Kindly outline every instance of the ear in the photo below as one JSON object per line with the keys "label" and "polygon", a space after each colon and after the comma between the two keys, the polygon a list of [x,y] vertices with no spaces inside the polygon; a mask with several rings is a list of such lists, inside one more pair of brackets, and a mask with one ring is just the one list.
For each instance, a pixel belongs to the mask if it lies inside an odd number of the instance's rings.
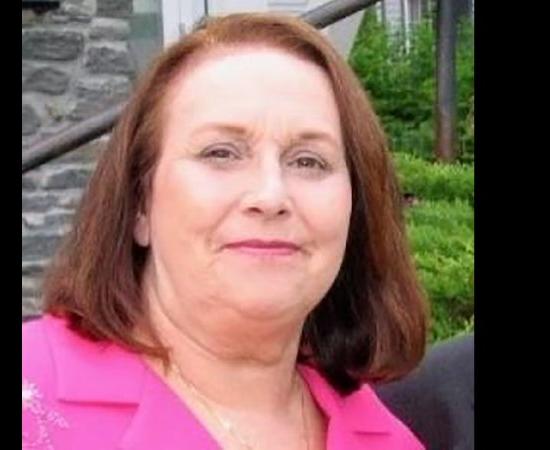
{"label": "ear", "polygon": [[150,244],[150,230],[148,217],[143,213],[138,213],[134,227],[134,233],[133,231],[134,239],[137,244],[143,247],[148,247]]}

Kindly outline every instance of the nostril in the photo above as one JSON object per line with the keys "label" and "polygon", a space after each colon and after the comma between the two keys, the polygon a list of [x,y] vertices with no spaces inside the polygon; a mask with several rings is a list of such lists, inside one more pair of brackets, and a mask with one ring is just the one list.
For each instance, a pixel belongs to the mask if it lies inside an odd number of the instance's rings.
{"label": "nostril", "polygon": [[289,215],[289,209],[284,205],[256,204],[254,205],[249,205],[244,209],[245,213],[252,215],[262,216],[269,217],[283,217]]}

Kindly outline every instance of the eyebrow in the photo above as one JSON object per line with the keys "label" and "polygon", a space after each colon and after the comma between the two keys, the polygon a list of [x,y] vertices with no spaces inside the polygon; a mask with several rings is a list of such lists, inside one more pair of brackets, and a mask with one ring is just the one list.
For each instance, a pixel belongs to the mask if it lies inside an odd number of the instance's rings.
{"label": "eyebrow", "polygon": [[[239,124],[216,122],[210,122],[200,126],[191,134],[196,135],[212,131],[216,132],[220,132],[247,139],[251,137],[252,134],[249,129]],[[335,147],[339,146],[338,141],[332,134],[322,131],[305,129],[291,136],[291,143],[293,144],[304,141],[324,141]]]}
{"label": "eyebrow", "polygon": [[223,123],[213,122],[209,122],[198,127],[193,133],[195,135],[200,134],[211,131],[219,131],[230,134],[241,136],[246,136],[250,134],[246,128],[242,126],[235,124]]}

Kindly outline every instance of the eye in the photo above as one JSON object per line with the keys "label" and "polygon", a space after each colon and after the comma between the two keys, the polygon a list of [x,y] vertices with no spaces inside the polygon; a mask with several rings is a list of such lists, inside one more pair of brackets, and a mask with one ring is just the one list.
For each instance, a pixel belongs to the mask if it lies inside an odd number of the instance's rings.
{"label": "eye", "polygon": [[239,154],[237,150],[233,146],[229,145],[222,145],[216,144],[216,145],[208,147],[200,153],[200,157],[203,158],[210,159],[221,162],[226,161],[240,159]]}
{"label": "eye", "polygon": [[299,169],[320,170],[324,171],[328,168],[326,163],[318,158],[311,156],[300,156],[292,161],[290,164]]}

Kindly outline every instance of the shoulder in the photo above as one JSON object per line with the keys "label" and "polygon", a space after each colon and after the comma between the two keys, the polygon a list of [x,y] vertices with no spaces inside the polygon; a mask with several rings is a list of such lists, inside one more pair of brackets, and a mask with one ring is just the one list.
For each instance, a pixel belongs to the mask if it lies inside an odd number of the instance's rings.
{"label": "shoulder", "polygon": [[22,373],[23,377],[22,394],[23,401],[22,412],[23,443],[30,448],[52,448],[53,444],[60,450],[78,448],[82,450],[101,448],[114,448],[135,412],[139,404],[145,370],[139,358],[110,342],[90,340],[73,331],[65,320],[49,316],[24,324],[22,331]]}
{"label": "shoulder", "polygon": [[51,337],[48,331],[50,318],[42,318],[22,324],[22,442],[24,446],[40,448],[50,448],[52,437],[57,431],[65,431],[68,427],[68,423],[64,415],[59,413],[55,391],[56,385],[55,366],[52,353]]}
{"label": "shoulder", "polygon": [[377,392],[386,404],[404,408],[413,407],[417,408],[424,407],[432,410],[436,407],[468,408],[473,406],[474,378],[474,342],[473,335],[453,339],[436,345],[430,349],[417,369],[401,380],[376,387]]}
{"label": "shoulder", "polygon": [[404,379],[376,387],[376,392],[387,406],[432,448],[473,448],[474,386],[474,339],[472,335],[452,339],[437,345],[430,349],[419,367]]}
{"label": "shoulder", "polygon": [[22,394],[23,410],[27,406],[35,406],[38,400],[49,402],[52,397],[55,384],[54,369],[51,352],[46,333],[43,319],[39,319],[23,324],[22,329]]}
{"label": "shoulder", "polygon": [[85,375],[86,367],[83,363],[87,360],[92,360],[94,355],[98,353],[100,345],[82,337],[70,328],[66,320],[49,315],[45,315],[42,317],[22,324],[22,373],[23,383],[38,391],[43,398],[53,400],[63,391],[67,380],[80,378]]}
{"label": "shoulder", "polygon": [[[120,394],[122,388],[116,384],[125,376],[134,378],[143,371],[143,366],[136,355],[109,341],[97,341],[89,339],[72,329],[66,320],[46,314],[43,318],[24,324],[22,334],[22,367],[23,377],[40,383],[43,389],[49,390],[55,388],[59,398],[96,400],[112,394],[116,398],[127,395]],[[129,390],[134,393],[136,383],[124,383],[127,389],[122,389],[124,394]],[[102,383],[98,387],[97,379],[103,379]]]}
{"label": "shoulder", "polygon": [[25,382],[34,384],[39,383],[42,389],[50,390],[54,383],[53,376],[54,373],[52,356],[46,329],[46,323],[47,319],[43,318],[27,322],[22,325],[22,372],[23,384]]}
{"label": "shoulder", "polygon": [[74,359],[78,359],[80,356],[85,357],[87,352],[97,347],[97,345],[81,337],[69,328],[67,322],[63,319],[49,315],[45,315],[41,318],[27,322],[22,325],[22,369],[23,377],[39,380],[45,389],[55,383],[54,376],[60,369],[59,364],[73,365]]}

